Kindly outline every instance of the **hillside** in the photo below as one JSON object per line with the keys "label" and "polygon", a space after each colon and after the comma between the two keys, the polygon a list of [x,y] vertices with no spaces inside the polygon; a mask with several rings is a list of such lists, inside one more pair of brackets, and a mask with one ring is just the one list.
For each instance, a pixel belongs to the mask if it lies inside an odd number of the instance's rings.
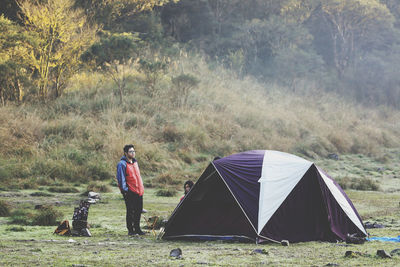
{"label": "hillside", "polygon": [[[0,108],[0,183],[2,189],[25,189],[60,183],[86,184],[94,180],[101,180],[106,184],[113,180],[116,163],[121,155],[123,144],[135,143],[138,158],[147,188],[167,185],[173,188],[180,187],[184,180],[197,178],[208,162],[216,156],[224,156],[241,151],[256,149],[268,149],[284,151],[322,162],[332,153],[338,154],[342,160],[342,155],[362,155],[379,166],[394,162],[396,154],[387,152],[400,147],[400,112],[386,107],[369,107],[358,104],[334,94],[308,88],[294,92],[287,88],[273,84],[262,84],[249,77],[239,78],[233,73],[216,64],[208,64],[201,56],[188,56],[184,53],[169,63],[166,69],[153,80],[151,96],[149,92],[149,81],[145,71],[134,64],[125,67],[126,88],[122,103],[120,103],[116,84],[110,75],[98,72],[82,72],[71,79],[63,96],[52,101],[11,105]],[[187,92],[180,91],[173,79],[183,74],[193,77],[199,82],[190,87]],[[340,172],[335,178],[356,177],[377,178],[350,167],[349,173]]]}

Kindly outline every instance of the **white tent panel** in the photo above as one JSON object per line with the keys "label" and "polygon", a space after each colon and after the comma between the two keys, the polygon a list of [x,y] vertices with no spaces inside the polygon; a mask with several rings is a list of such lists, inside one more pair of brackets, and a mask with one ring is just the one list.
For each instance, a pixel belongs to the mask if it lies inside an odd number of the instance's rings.
{"label": "white tent panel", "polygon": [[367,234],[361,222],[356,214],[345,197],[342,193],[337,187],[332,180],[325,175],[322,171],[318,169],[319,172],[325,183],[332,194],[340,206],[353,223],[365,234],[367,235]]}
{"label": "white tent panel", "polygon": [[260,187],[258,223],[258,235],[260,233],[268,221],[304,175],[313,163],[294,155],[282,152],[266,150],[264,155],[261,178],[259,179]]}

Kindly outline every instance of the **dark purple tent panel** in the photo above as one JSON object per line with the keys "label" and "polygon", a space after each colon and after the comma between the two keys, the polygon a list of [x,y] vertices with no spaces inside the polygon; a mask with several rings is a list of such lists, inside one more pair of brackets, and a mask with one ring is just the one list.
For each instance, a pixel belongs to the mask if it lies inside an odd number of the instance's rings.
{"label": "dark purple tent panel", "polygon": [[264,152],[263,150],[255,150],[232,155],[215,161],[214,160],[214,165],[223,179],[224,179],[238,202],[255,228],[257,228],[259,195],[260,187],[258,180],[260,179],[263,162]]}
{"label": "dark purple tent panel", "polygon": [[177,208],[173,215],[169,220],[163,238],[166,239],[173,239],[175,238],[186,239],[185,237],[202,240],[207,236],[220,236],[224,239],[226,236],[245,237],[255,240],[257,235],[225,184],[212,165],[210,165],[200,178],[194,187]]}
{"label": "dark purple tent panel", "polygon": [[[258,229],[259,211],[259,202],[261,198],[269,203],[269,199],[275,200],[275,197],[269,198],[265,195],[260,196],[260,185],[259,180],[263,173],[268,177],[267,170],[275,171],[275,177],[279,177],[282,164],[289,160],[288,168],[292,167],[290,160],[293,159],[296,164],[303,162],[299,158],[285,157],[286,153],[279,152],[275,153],[279,161],[278,165],[267,168],[263,172],[264,150],[254,150],[233,155],[214,161],[208,166],[190,192],[177,207],[171,216],[166,226],[163,238],[168,240],[175,239],[182,239],[213,240],[218,239],[225,240],[233,238],[240,239],[246,238],[258,242],[287,240],[291,242],[316,241],[328,241],[345,240],[348,234],[366,235],[361,219],[350,200],[337,183],[310,162],[304,160],[306,164],[306,172],[299,173],[293,185],[279,202],[275,201],[277,209],[272,209],[264,227],[260,225]],[[272,164],[271,157],[266,163]],[[275,154],[271,153],[266,156]]]}
{"label": "dark purple tent panel", "polygon": [[260,233],[263,236],[269,237],[275,240],[288,240],[292,242],[320,240],[335,241],[336,239],[329,227],[327,212],[325,208],[324,202],[317,177],[315,167],[312,166],[284,201],[279,208],[274,214]]}
{"label": "dark purple tent panel", "polygon": [[[354,234],[355,233],[359,236],[366,236],[349,218],[345,213],[336,200],[328,188],[324,182],[323,184],[320,174],[317,172],[318,177],[321,185],[321,191],[324,197],[327,212],[330,219],[330,227],[333,232],[342,240],[346,239],[348,233]],[[359,220],[362,221],[360,216],[351,201],[340,186],[331,177],[326,176],[333,181],[335,185],[340,191],[350,205]]]}

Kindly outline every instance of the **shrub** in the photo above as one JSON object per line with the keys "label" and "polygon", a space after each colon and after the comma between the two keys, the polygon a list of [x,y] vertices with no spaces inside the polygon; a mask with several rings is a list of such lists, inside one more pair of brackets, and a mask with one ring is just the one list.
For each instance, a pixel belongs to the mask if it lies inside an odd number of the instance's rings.
{"label": "shrub", "polygon": [[171,197],[176,195],[176,190],[174,189],[163,188],[158,190],[157,189],[156,196],[168,197]]}
{"label": "shrub", "polygon": [[379,184],[375,181],[374,180],[369,178],[364,178],[366,179],[359,179],[355,182],[352,185],[352,189],[364,191],[378,191],[380,188]]}
{"label": "shrub", "polygon": [[58,135],[66,139],[75,137],[77,132],[77,123],[73,120],[67,120],[63,119],[65,120],[60,120],[51,124],[47,125],[44,129],[44,133],[46,136],[51,135]]}
{"label": "shrub", "polygon": [[176,127],[171,125],[167,125],[169,126],[165,126],[162,132],[163,136],[163,139],[168,142],[177,142],[181,141],[183,137],[182,133],[180,133]]}
{"label": "shrub", "polygon": [[127,130],[131,128],[132,128],[137,125],[138,120],[136,116],[135,115],[131,115],[133,116],[131,117],[127,120],[124,123],[125,130],[126,128]]}
{"label": "shrub", "polygon": [[88,157],[86,154],[79,150],[72,147],[68,147],[64,149],[63,150],[63,156],[67,159],[72,161],[78,164],[79,165],[83,165],[86,161]]}
{"label": "shrub", "polygon": [[18,232],[22,232],[27,230],[23,227],[21,226],[14,226],[16,227],[11,227],[6,229],[7,231]]}
{"label": "shrub", "polygon": [[11,213],[11,217],[10,224],[31,225],[31,219],[32,215],[28,212],[22,209],[17,209],[19,210],[16,210]]}
{"label": "shrub", "polygon": [[42,192],[38,191],[40,192],[34,192],[30,194],[30,196],[39,197],[45,197],[54,196],[51,194],[46,192]]}
{"label": "shrub", "polygon": [[182,159],[185,163],[190,164],[194,163],[193,162],[193,160],[190,154],[186,152],[182,152],[182,151],[178,153],[180,159]]}
{"label": "shrub", "polygon": [[173,104],[178,107],[185,107],[187,104],[189,95],[194,88],[197,87],[200,82],[200,80],[196,77],[190,74],[181,74],[171,79],[173,86],[174,84],[173,89],[170,93],[171,95],[170,97]]}
{"label": "shrub", "polygon": [[88,186],[87,187],[87,191],[102,192],[110,192],[112,191],[110,186],[108,184],[95,182],[90,182]]}
{"label": "shrub", "polygon": [[10,215],[10,208],[8,203],[2,200],[0,200],[0,217],[6,217]]}
{"label": "shrub", "polygon": [[37,214],[33,216],[32,223],[33,225],[48,226],[57,225],[62,214],[58,211],[56,211],[52,206],[48,206],[39,210]]}
{"label": "shrub", "polygon": [[111,173],[111,169],[108,165],[103,162],[105,161],[94,161],[96,162],[92,162],[87,166],[88,176],[89,177],[95,180],[106,180],[111,179],[113,178],[113,174]]}
{"label": "shrub", "polygon": [[19,188],[22,189],[37,189],[38,187],[36,180],[37,179],[32,178],[28,180],[21,180],[21,182],[19,184]]}
{"label": "shrub", "polygon": [[155,186],[153,183],[153,181],[144,181],[144,187],[147,188],[154,188]]}
{"label": "shrub", "polygon": [[153,183],[165,185],[175,185],[180,184],[180,181],[176,179],[171,175],[173,174],[168,173],[164,173],[162,174],[153,180]]}
{"label": "shrub", "polygon": [[51,187],[48,189],[50,192],[61,193],[76,193],[80,191],[74,187],[68,186],[53,186],[55,187]]}
{"label": "shrub", "polygon": [[368,178],[359,179],[355,178],[343,177],[345,178],[341,178],[337,179],[337,181],[342,188],[343,189],[351,189],[363,191],[376,191],[380,190],[380,187],[378,183],[372,179]]}

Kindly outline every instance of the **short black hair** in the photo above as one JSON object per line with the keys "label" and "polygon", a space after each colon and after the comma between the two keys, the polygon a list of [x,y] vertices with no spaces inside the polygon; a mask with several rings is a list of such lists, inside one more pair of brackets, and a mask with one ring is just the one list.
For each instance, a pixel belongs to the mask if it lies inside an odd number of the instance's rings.
{"label": "short black hair", "polygon": [[124,152],[127,153],[128,153],[129,149],[132,148],[134,149],[134,145],[130,144],[126,145],[125,145],[123,149]]}

